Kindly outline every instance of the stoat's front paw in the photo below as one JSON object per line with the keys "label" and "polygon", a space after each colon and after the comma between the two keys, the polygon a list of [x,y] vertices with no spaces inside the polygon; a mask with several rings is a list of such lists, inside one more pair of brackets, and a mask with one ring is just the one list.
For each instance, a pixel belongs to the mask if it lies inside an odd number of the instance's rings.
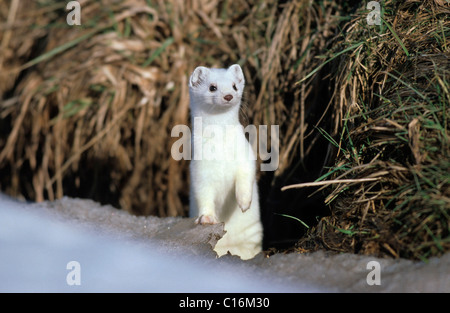
{"label": "stoat's front paw", "polygon": [[217,224],[218,222],[217,218],[215,216],[207,215],[200,215],[195,221],[196,224],[207,225]]}
{"label": "stoat's front paw", "polygon": [[246,195],[238,194],[236,199],[239,207],[242,211],[243,212],[247,211],[250,207],[251,203],[251,193],[250,195]]}

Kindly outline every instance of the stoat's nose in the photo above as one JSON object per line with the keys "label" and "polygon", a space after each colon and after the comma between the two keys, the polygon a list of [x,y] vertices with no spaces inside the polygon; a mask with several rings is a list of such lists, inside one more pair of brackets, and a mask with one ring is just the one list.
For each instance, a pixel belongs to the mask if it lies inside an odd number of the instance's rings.
{"label": "stoat's nose", "polygon": [[224,95],[224,99],[229,102],[230,101],[233,99],[233,96],[229,94],[225,96]]}

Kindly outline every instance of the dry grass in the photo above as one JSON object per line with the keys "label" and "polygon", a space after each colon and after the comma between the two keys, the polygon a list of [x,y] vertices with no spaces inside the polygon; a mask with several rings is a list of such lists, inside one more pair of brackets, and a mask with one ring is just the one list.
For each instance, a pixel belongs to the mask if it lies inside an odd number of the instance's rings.
{"label": "dry grass", "polygon": [[[64,3],[53,1],[1,1],[2,15],[8,19],[1,26],[2,55],[1,91],[3,101],[1,109],[2,129],[0,163],[2,171],[1,189],[13,195],[40,201],[69,195],[93,198],[102,202],[108,202],[137,214],[182,215],[186,212],[188,183],[187,162],[174,162],[170,156],[170,129],[177,124],[188,124],[188,101],[187,76],[198,65],[223,67],[235,63],[242,64],[247,78],[246,97],[243,118],[244,122],[258,124],[278,124],[282,127],[280,168],[277,175],[287,169],[300,144],[301,156],[306,155],[304,142],[306,99],[311,91],[310,83],[293,89],[296,80],[321,61],[313,59],[314,53],[325,45],[325,38],[331,35],[328,18],[334,7],[325,1],[325,11],[304,1],[294,1],[281,5],[256,1],[174,1],[80,1],[82,9],[82,27],[67,26]],[[285,103],[286,93],[291,97],[290,103]],[[297,129],[300,118],[302,129]]]}
{"label": "dry grass", "polygon": [[[439,254],[448,249],[448,166],[448,41],[448,4],[442,1],[386,1],[386,23],[380,28],[366,26],[363,9],[351,15],[354,7],[347,1],[319,1],[297,0],[283,2],[245,1],[80,0],[82,26],[67,26],[64,2],[50,0],[0,0],[0,188],[9,194],[37,201],[60,198],[64,195],[91,198],[137,214],[165,216],[185,215],[188,207],[188,162],[176,162],[170,156],[170,148],[175,139],[170,137],[172,126],[189,123],[187,77],[197,65],[222,67],[240,63],[247,79],[242,122],[258,125],[280,125],[280,165],[274,173],[261,173],[260,184],[266,246],[282,245],[285,239],[291,246],[305,230],[285,217],[290,214],[312,225],[329,210],[331,215],[312,227],[299,247],[308,250],[324,247],[334,250],[393,255],[415,258]],[[436,220],[423,219],[423,213],[411,208],[430,204]],[[317,189],[293,189],[281,191],[282,186],[312,184]],[[410,234],[425,237],[419,244],[410,238]],[[326,188],[325,197],[317,188]],[[316,196],[309,198],[310,191],[316,191]]]}
{"label": "dry grass", "polygon": [[364,15],[359,15],[344,27],[343,35],[338,38],[340,47],[344,47],[357,44],[357,48],[339,58],[334,99],[335,110],[339,113],[336,119],[337,127],[331,135],[325,134],[336,149],[336,158],[328,174],[319,179],[321,184],[333,184],[325,201],[330,204],[332,215],[323,219],[298,246],[302,249],[325,247],[332,250],[420,259],[442,254],[450,249],[450,147],[448,118],[450,114],[450,49],[448,42],[450,31],[450,5],[440,1],[385,1],[385,12],[383,25],[377,29],[366,25]]}

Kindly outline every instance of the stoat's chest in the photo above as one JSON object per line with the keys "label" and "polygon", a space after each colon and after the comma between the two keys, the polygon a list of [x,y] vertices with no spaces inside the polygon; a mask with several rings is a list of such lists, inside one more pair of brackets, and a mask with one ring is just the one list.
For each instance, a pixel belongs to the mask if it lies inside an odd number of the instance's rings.
{"label": "stoat's chest", "polygon": [[211,161],[220,161],[224,163],[224,165],[229,165],[229,162],[240,162],[246,159],[248,153],[249,145],[245,137],[242,125],[206,125],[201,132],[199,130],[195,131],[192,138],[193,158],[194,160]]}

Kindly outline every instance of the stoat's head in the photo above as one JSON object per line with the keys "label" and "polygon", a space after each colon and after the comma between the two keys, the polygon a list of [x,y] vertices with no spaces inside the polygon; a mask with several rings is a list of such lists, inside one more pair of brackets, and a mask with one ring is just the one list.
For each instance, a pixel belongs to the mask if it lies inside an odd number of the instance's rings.
{"label": "stoat's head", "polygon": [[208,113],[218,113],[223,112],[240,105],[245,82],[244,76],[241,68],[238,64],[234,64],[227,69],[211,69],[201,66],[196,68],[189,79],[189,86],[191,101],[191,106],[201,106],[196,108]]}

